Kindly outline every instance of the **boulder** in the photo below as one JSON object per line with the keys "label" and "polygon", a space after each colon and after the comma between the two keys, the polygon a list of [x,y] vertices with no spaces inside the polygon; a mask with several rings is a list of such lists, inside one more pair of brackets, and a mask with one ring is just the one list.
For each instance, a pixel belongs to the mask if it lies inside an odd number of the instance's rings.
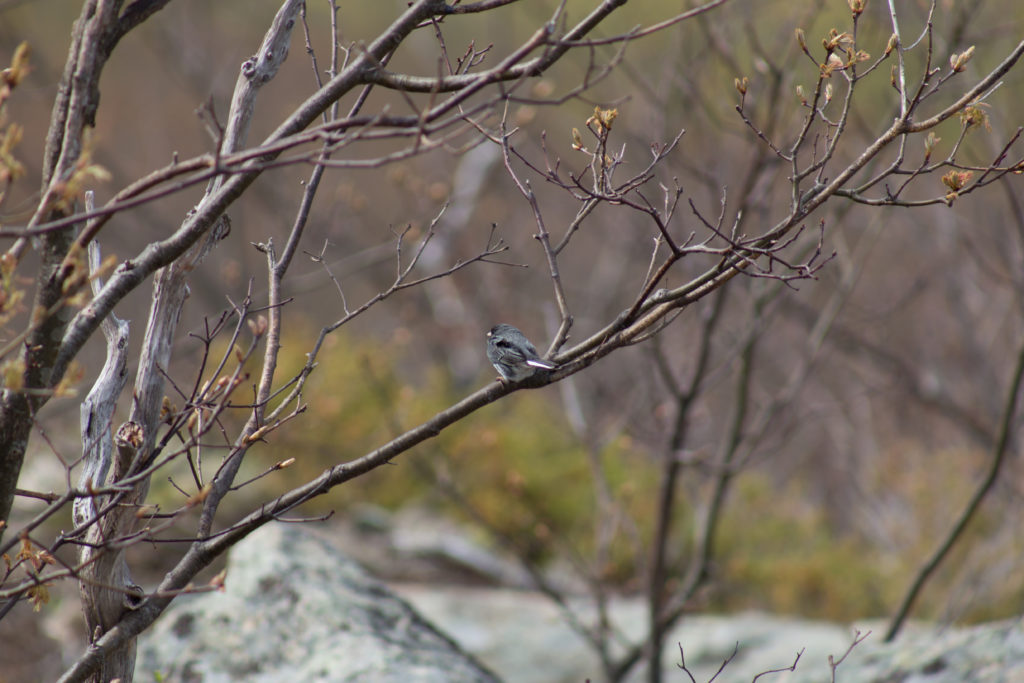
{"label": "boulder", "polygon": [[[845,683],[1024,683],[1024,621],[1018,619],[961,627],[942,627],[913,621],[894,643],[881,643],[887,624],[883,621],[867,621],[848,625],[754,612],[725,615],[690,615],[668,634],[661,664],[666,682],[691,680],[679,667],[682,647],[686,665],[697,681],[709,681],[728,658],[729,662],[715,681],[751,681],[762,672],[777,670],[757,680],[773,683],[821,683],[833,680],[828,657],[839,660],[851,647],[858,632],[863,637],[837,669],[835,681]],[[408,583],[394,588],[425,616],[510,683],[574,683],[605,680],[599,660],[584,638],[570,628],[560,608],[547,598],[534,592],[506,589],[426,586]],[[640,598],[612,597],[607,604],[610,625],[629,642],[637,642],[647,630],[646,607]],[[590,600],[570,598],[565,605],[585,624],[597,620]],[[625,680],[630,683],[647,680],[641,664]],[[794,671],[781,671],[792,666],[799,651],[801,655]]]}
{"label": "boulder", "polygon": [[408,604],[366,573],[335,546],[306,527],[280,524],[265,526],[242,541],[229,553],[225,591],[180,597],[140,640],[136,671],[137,680],[160,680],[210,683],[235,681],[378,682],[444,682],[489,683],[497,679],[414,611]]}

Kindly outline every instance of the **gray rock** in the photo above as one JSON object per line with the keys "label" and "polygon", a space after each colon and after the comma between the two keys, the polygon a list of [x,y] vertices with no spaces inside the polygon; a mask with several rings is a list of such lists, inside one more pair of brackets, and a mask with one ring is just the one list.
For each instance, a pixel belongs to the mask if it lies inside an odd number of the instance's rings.
{"label": "gray rock", "polygon": [[448,519],[412,506],[394,516],[390,536],[390,542],[398,557],[426,560],[441,568],[448,579],[461,576],[479,583],[523,587],[531,584],[527,572],[512,558],[507,557],[477,542],[466,528]]}
{"label": "gray rock", "polygon": [[[681,644],[688,668],[698,682],[710,681],[724,661],[734,655],[715,681],[748,683],[762,672],[789,668],[802,649],[795,671],[771,673],[757,680],[766,683],[821,683],[833,680],[828,656],[839,659],[849,650],[857,631],[865,637],[839,666],[835,680],[839,683],[1024,683],[1024,623],[1019,620],[948,629],[912,624],[894,644],[881,643],[885,622],[865,622],[851,626],[750,612],[723,616],[695,615],[685,619],[668,636],[661,664],[666,682],[691,680],[679,667]],[[568,626],[559,609],[548,599],[534,593],[504,589],[443,589],[412,584],[394,587],[422,613],[510,683],[577,683],[582,680],[605,681],[599,660],[583,638]],[[627,642],[636,642],[646,630],[646,606],[638,599],[616,598],[609,602],[609,620]],[[572,600],[567,605],[583,623],[594,623],[595,615],[587,600]],[[645,672],[638,666],[626,680],[645,681]]]}
{"label": "gray rock", "polygon": [[225,591],[180,598],[141,640],[136,669],[136,680],[152,680],[157,673],[166,681],[213,682],[245,681],[254,682],[300,681],[335,682],[489,682],[497,679],[417,614],[412,608],[326,541],[305,528],[288,525],[269,525],[251,535],[230,551]]}
{"label": "gray rock", "polygon": [[[395,589],[418,610],[510,683],[574,683],[606,680],[598,657],[582,636],[568,626],[561,610],[548,598],[529,591],[427,587],[420,585],[395,585]],[[680,669],[680,643],[685,650],[686,664],[698,682],[708,681],[739,645],[736,655],[716,682],[749,681],[762,671],[790,666],[802,647],[801,668],[816,660],[817,682],[830,680],[820,676],[830,653],[842,654],[852,641],[849,629],[838,625],[750,612],[724,616],[691,616],[668,635],[662,661],[665,682],[690,680]],[[621,655],[627,644],[636,643],[647,628],[646,606],[636,598],[612,598],[608,605],[609,621],[622,640],[612,654]],[[576,598],[566,604],[581,622],[592,625],[597,619],[590,601]],[[638,665],[626,680],[635,683],[647,679],[644,668]],[[781,680],[773,676],[760,679],[776,683]]]}
{"label": "gray rock", "polygon": [[[885,623],[864,624],[858,627],[865,634],[869,628],[873,633],[854,649],[838,669],[837,681],[845,683],[1019,683],[1024,680],[1024,623],[1017,619],[962,628],[941,628],[919,624],[909,627],[892,643],[881,642],[885,629]],[[822,677],[815,677],[812,670],[803,671],[799,669],[789,677],[777,679],[786,683],[817,683]]]}

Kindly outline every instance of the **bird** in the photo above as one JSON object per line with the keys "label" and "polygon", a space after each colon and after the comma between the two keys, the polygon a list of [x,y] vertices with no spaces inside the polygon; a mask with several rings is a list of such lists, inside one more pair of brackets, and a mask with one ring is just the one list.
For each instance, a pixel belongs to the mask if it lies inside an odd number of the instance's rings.
{"label": "bird", "polygon": [[548,371],[556,369],[557,365],[541,359],[535,347],[519,329],[509,324],[497,324],[487,332],[487,354],[488,358],[500,375],[500,380],[516,382],[532,376],[539,370]]}

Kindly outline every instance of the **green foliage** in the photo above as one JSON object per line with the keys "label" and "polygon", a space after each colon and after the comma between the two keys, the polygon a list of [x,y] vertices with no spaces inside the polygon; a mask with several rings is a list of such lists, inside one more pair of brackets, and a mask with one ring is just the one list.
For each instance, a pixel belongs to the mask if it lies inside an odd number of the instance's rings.
{"label": "green foliage", "polygon": [[[253,474],[287,458],[296,458],[293,465],[261,480],[262,496],[270,496],[288,487],[299,486],[331,466],[355,459],[397,435],[408,421],[404,416],[417,401],[413,388],[400,381],[391,362],[398,342],[374,343],[356,341],[336,332],[326,338],[317,367],[310,377],[303,394],[306,410],[295,423],[269,435],[264,446],[254,448],[247,463]],[[387,507],[395,507],[424,494],[424,483],[408,476],[407,468],[383,467],[352,485],[340,487],[337,494],[316,499],[309,504],[309,509],[319,511],[338,508],[359,500],[369,500]],[[278,378],[294,377],[306,362],[306,346],[316,335],[301,325],[290,325],[279,360]]]}
{"label": "green foliage", "polygon": [[[524,391],[487,407],[393,462],[308,503],[305,512],[343,511],[354,503],[373,503],[393,510],[415,502],[479,525],[488,537],[536,562],[565,558],[625,591],[642,589],[651,539],[660,472],[656,459],[624,434],[611,440],[593,457],[566,424],[555,391]],[[981,462],[976,455],[946,454],[943,469],[931,466],[934,454],[901,447],[898,453],[878,458],[884,469],[865,475],[864,486],[899,501],[887,544],[849,530],[837,532],[803,480],[793,480],[782,488],[764,472],[744,471],[736,479],[721,520],[707,608],[719,610],[757,609],[837,620],[888,615],[922,560],[930,552],[960,506],[949,502],[965,500]],[[274,432],[248,455],[244,480],[292,456],[296,463],[245,488],[249,502],[266,500],[317,475],[330,466],[357,458],[462,398],[439,368],[421,369],[419,376],[397,370],[409,352],[407,336],[398,331],[384,344],[331,335],[303,396],[309,407],[294,426]],[[940,573],[920,604],[920,616],[939,617],[962,575],[953,569]],[[695,504],[700,498],[683,500],[677,510],[670,555],[688,560]],[[991,514],[982,514],[948,563],[951,568],[968,566],[981,538],[997,526]],[[613,530],[598,530],[593,458],[598,461],[614,501]],[[283,345],[279,377],[291,377],[306,361],[301,339],[309,339],[309,331],[291,329]],[[982,605],[961,617],[1006,617],[1006,610]],[[1019,604],[1020,588],[1008,585],[1000,590],[1010,604]],[[601,548],[599,534],[608,542]]]}
{"label": "green foliage", "polygon": [[781,492],[763,475],[748,473],[741,478],[723,520],[722,543],[724,585],[716,592],[724,609],[758,608],[816,618],[835,619],[887,615],[902,584],[883,570],[885,560],[871,544],[853,535],[839,535],[831,529],[820,508],[807,502],[808,496],[794,483]]}
{"label": "green foliage", "polygon": [[[594,557],[598,550],[593,530],[597,500],[587,452],[571,432],[548,393],[527,392],[482,410],[477,419],[463,422],[439,439],[434,455],[442,456],[466,504],[448,506],[464,515],[471,509],[476,517],[537,560],[560,554],[583,558]],[[607,484],[625,515],[640,520],[646,516],[643,502],[634,492],[654,488],[656,471],[646,454],[634,451],[628,439],[617,439],[595,456],[602,462]],[[599,568],[601,575],[627,577],[634,573],[636,558],[625,538],[619,533],[610,545],[606,565]]]}

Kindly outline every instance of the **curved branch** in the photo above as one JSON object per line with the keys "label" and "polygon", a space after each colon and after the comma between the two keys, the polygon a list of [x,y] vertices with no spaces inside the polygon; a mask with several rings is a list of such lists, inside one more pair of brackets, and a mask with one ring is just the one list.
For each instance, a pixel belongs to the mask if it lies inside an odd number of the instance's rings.
{"label": "curved branch", "polygon": [[1024,372],[1024,342],[1017,354],[1017,362],[1004,406],[998,437],[992,451],[989,466],[984,477],[947,536],[921,568],[908,590],[894,616],[884,638],[884,642],[890,642],[897,636],[917,597],[925,584],[961,536],[983,501],[996,482],[1011,438],[1017,412],[1018,398]]}

